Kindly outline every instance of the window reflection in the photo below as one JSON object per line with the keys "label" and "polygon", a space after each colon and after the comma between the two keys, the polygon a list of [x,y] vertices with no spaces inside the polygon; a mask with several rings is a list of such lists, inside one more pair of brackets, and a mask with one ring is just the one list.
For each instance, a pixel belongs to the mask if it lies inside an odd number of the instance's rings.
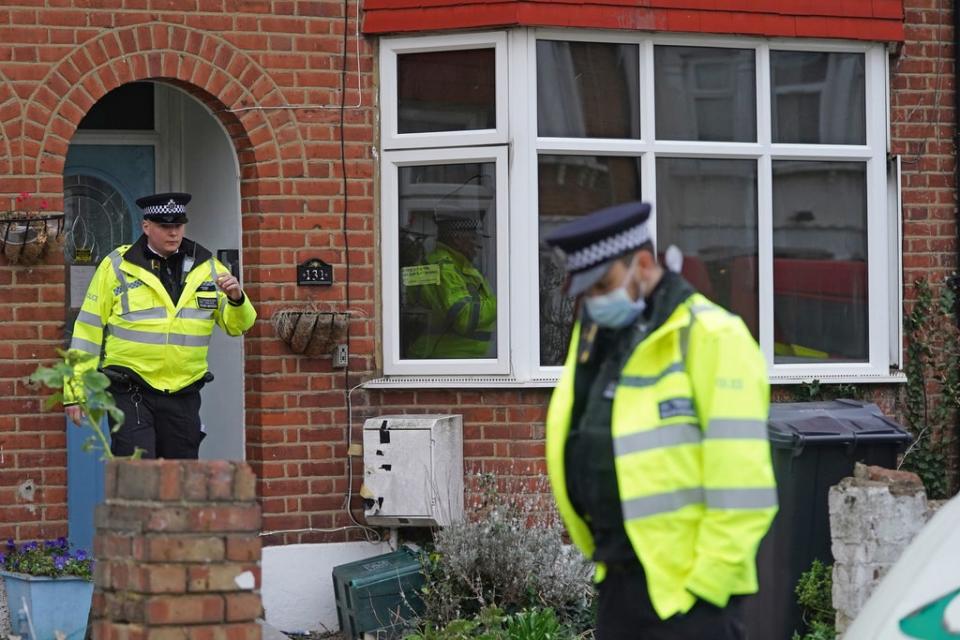
{"label": "window reflection", "polygon": [[781,143],[837,144],[865,144],[865,104],[864,53],[833,53],[782,51],[772,51],[770,55],[771,65],[771,104],[773,112],[772,129],[773,141]]}
{"label": "window reflection", "polygon": [[540,40],[537,45],[538,135],[547,137],[640,138],[638,46],[623,44],[545,41]]}
{"label": "window reflection", "polygon": [[491,48],[403,54],[397,56],[398,133],[414,133],[487,129],[496,129],[495,49]]}
{"label": "window reflection", "polygon": [[774,322],[775,362],[868,361],[868,322],[866,164],[862,162],[784,161],[773,162],[774,268]]}
{"label": "window reflection", "polygon": [[657,46],[655,50],[655,87],[656,137],[663,140],[731,141],[747,142],[756,140],[756,80],[755,50],[699,47]]}
{"label": "window reflection", "polygon": [[495,164],[491,162],[400,167],[399,171],[400,351],[403,359],[493,358],[497,353],[496,232]]}
{"label": "window reflection", "polygon": [[[577,156],[569,155],[541,155],[538,160],[539,234],[541,239],[558,226],[599,209],[617,204],[642,199],[640,159],[635,157]],[[540,363],[545,366],[563,365],[573,321],[573,300],[565,295],[562,290],[566,275],[563,263],[554,251],[541,241],[539,247]]]}
{"label": "window reflection", "polygon": [[671,243],[680,248],[684,256],[682,274],[702,294],[743,318],[754,337],[758,339],[758,282],[757,267],[758,253],[757,164],[754,160],[665,158],[657,158],[657,248],[662,253]]}

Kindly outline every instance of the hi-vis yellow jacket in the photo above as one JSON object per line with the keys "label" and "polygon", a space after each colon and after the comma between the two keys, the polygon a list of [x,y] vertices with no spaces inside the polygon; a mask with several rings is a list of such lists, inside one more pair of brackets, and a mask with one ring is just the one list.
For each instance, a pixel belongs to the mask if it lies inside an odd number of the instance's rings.
{"label": "hi-vis yellow jacket", "polygon": [[463,254],[439,241],[436,248],[428,257],[428,263],[438,267],[437,283],[411,287],[416,300],[431,310],[425,334],[419,337],[411,347],[411,353],[418,358],[475,358],[487,355],[496,321],[497,300],[484,276]]}
{"label": "hi-vis yellow jacket", "polygon": [[[757,589],[755,554],[777,510],[777,497],[766,427],[769,399],[765,360],[742,321],[696,293],[680,304],[663,324],[637,346],[624,367],[613,399],[612,422],[616,474],[627,536],[645,572],[652,604],[662,620],[691,609],[697,597],[724,608],[732,595],[754,593]],[[553,395],[547,417],[547,459],[549,475],[558,508],[574,543],[589,558],[595,547],[588,525],[575,511],[568,496],[564,465],[565,444],[569,433],[580,326],[576,326],[564,371]],[[595,580],[602,581],[606,568],[599,563]]]}
{"label": "hi-vis yellow jacket", "polygon": [[[132,245],[122,245],[101,261],[91,281],[74,327],[70,349],[99,356],[103,345],[102,366],[115,365],[131,369],[153,388],[173,393],[199,380],[206,373],[208,346],[215,322],[229,335],[240,335],[253,325],[257,314],[246,294],[241,305],[233,305],[214,282],[218,274],[230,271],[199,245],[184,258],[183,270],[187,274],[178,304],[174,304],[158,277],[149,270],[123,258]],[[96,358],[85,361],[79,369],[92,368],[98,365]],[[64,401],[67,405],[78,399],[67,396]]]}

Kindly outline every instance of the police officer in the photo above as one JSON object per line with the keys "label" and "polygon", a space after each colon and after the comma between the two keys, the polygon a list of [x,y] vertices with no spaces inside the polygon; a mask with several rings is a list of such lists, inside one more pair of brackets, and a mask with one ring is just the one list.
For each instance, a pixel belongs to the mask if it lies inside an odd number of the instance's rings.
{"label": "police officer", "polygon": [[697,293],[683,278],[658,265],[647,223],[651,206],[637,201],[601,210],[558,228],[545,240],[564,254],[569,295],[582,297],[582,311],[575,325],[564,370],[551,400],[547,420],[547,465],[558,508],[573,542],[595,563],[599,605],[596,634],[598,639],[640,638],[644,640],[744,639],[737,597],[758,590],[754,554],[778,507],[766,429],[769,395],[765,360],[742,321]]}
{"label": "police officer", "polygon": [[[101,261],[92,279],[75,324],[70,349],[97,356],[103,372],[112,380],[110,390],[126,418],[118,431],[112,434],[111,450],[116,455],[131,455],[137,447],[144,450],[143,458],[196,459],[204,435],[199,415],[201,387],[212,379],[207,363],[208,344],[215,324],[229,335],[239,336],[253,325],[257,314],[238,281],[206,248],[184,237],[186,206],[192,196],[184,193],[161,193],[136,200],[143,211],[142,236],[133,245],[122,245]],[[68,386],[65,392],[66,415],[78,425],[82,414]],[[97,367],[97,358],[91,358],[77,368]]]}
{"label": "police officer", "polygon": [[485,277],[474,264],[478,251],[480,236],[479,221],[462,216],[443,216],[436,219],[438,237],[435,250],[427,256],[427,264],[438,267],[437,282],[412,288],[412,298],[430,310],[425,333],[414,342],[410,350],[412,356],[418,358],[480,358],[487,357],[496,321],[497,300]]}

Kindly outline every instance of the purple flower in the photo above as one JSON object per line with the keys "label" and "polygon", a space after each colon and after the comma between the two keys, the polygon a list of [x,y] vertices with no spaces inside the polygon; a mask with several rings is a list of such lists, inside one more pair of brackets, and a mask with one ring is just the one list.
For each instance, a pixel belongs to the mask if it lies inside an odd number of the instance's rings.
{"label": "purple flower", "polygon": [[87,554],[83,549],[79,549],[75,552],[74,556],[77,561],[82,561],[87,559]]}
{"label": "purple flower", "polygon": [[6,558],[4,553],[0,553],[0,566],[2,566],[5,564]]}
{"label": "purple flower", "polygon": [[58,537],[56,541],[56,545],[62,549],[67,549],[69,545],[68,541],[65,537],[61,536],[62,537]]}
{"label": "purple flower", "polygon": [[16,549],[16,547],[15,543],[13,539],[8,539],[6,545],[7,549],[12,551]]}
{"label": "purple flower", "polygon": [[68,559],[66,556],[59,555],[54,557],[54,566],[58,571],[62,571]]}
{"label": "purple flower", "polygon": [[37,549],[39,545],[36,541],[32,541],[23,545],[22,550],[23,551],[25,552]]}

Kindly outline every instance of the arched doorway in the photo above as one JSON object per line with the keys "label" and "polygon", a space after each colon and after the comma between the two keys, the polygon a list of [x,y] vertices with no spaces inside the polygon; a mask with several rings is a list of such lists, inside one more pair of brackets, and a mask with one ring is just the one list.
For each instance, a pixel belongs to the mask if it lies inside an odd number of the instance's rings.
{"label": "arched doorway", "polygon": [[[137,198],[154,192],[183,191],[193,194],[186,235],[212,251],[223,262],[240,276],[240,179],[238,159],[230,138],[217,118],[200,101],[173,86],[152,82],[127,83],[107,94],[90,109],[71,141],[64,168],[64,207],[67,229],[66,252],[68,293],[66,303],[66,328],[70,331],[88,284],[99,261],[120,244],[133,242],[140,234],[140,211],[134,203]],[[200,452],[202,458],[242,459],[244,455],[244,393],[243,338],[230,338],[217,329],[210,344],[209,365],[216,379],[204,388],[201,414],[207,433]],[[82,448],[87,432],[68,425],[68,510],[70,541],[88,550],[92,544],[94,507],[103,497],[103,463]]]}

